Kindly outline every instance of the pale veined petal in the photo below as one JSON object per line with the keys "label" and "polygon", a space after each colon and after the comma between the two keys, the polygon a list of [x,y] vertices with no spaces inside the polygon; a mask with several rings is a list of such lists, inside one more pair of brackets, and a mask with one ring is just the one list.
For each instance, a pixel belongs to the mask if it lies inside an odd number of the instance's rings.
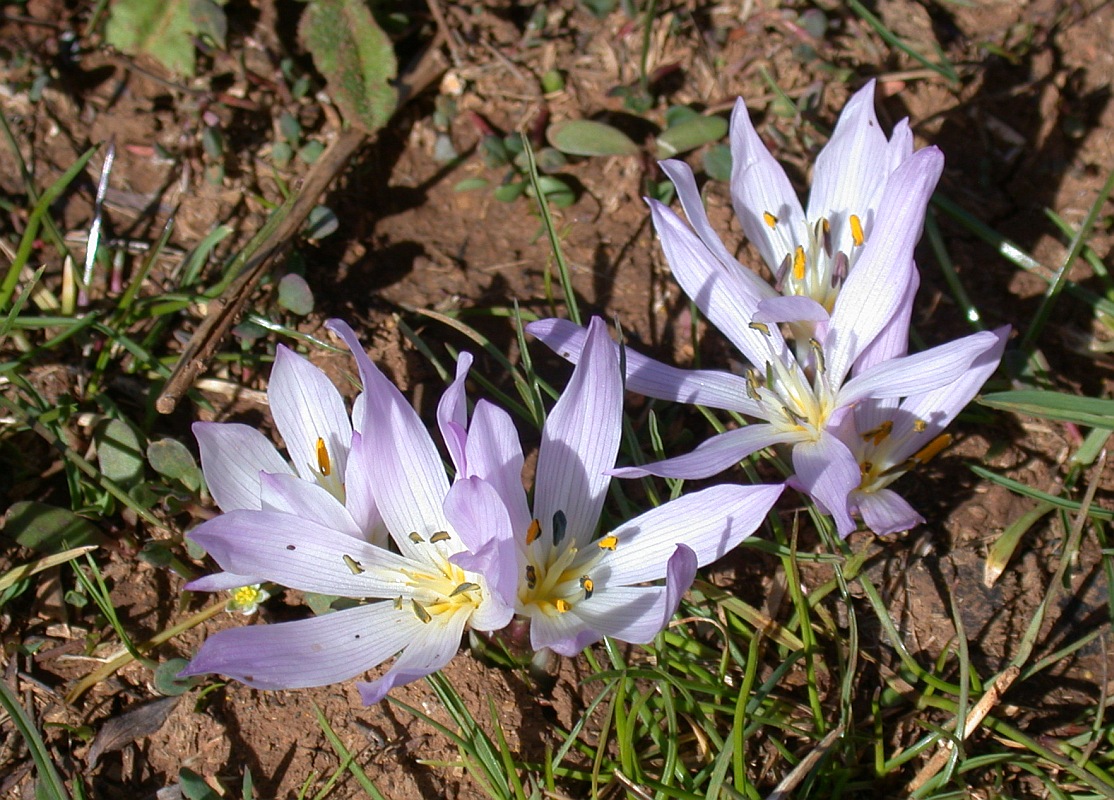
{"label": "pale veined petal", "polygon": [[360,433],[354,431],[345,478],[345,505],[365,540],[378,546],[386,547],[388,543],[388,534],[375,501],[374,491],[367,466],[368,460],[375,457],[375,453],[369,453]]}
{"label": "pale veined petal", "polygon": [[394,655],[412,639],[422,624],[411,612],[396,610],[391,602],[380,602],[297,621],[249,626],[220,631],[208,637],[197,654],[181,673],[181,677],[211,673],[226,675],[258,689],[292,689],[326,685],[346,680],[376,666]]}
{"label": "pale veined petal", "polygon": [[829,141],[817,156],[813,174],[807,213],[809,220],[829,219],[835,251],[851,252],[851,238],[848,221],[851,214],[855,214],[865,223],[870,223],[869,202],[888,176],[888,143],[878,122],[874,107],[874,81],[870,80],[848,100],[842,111]]}
{"label": "pale veined petal", "polygon": [[199,444],[202,468],[210,493],[222,510],[260,509],[260,472],[293,474],[292,469],[270,441],[259,431],[246,425],[235,423],[195,422],[192,430]]}
{"label": "pale veined petal", "polygon": [[834,436],[825,432],[816,441],[799,443],[793,448],[792,457],[796,482],[835,520],[840,536],[845,537],[855,530],[856,526],[849,513],[849,494],[859,486],[861,478],[860,468],[853,455],[843,443]]}
{"label": "pale veined petal", "polygon": [[456,612],[434,616],[431,621],[411,630],[411,638],[398,658],[387,673],[375,681],[356,684],[365,705],[372,705],[382,700],[391,689],[435,672],[448,664],[459,649],[464,628],[469,616],[467,609],[462,608]]}
{"label": "pale veined petal", "polygon": [[847,406],[867,397],[900,397],[926,393],[959,380],[981,359],[1001,344],[999,337],[992,331],[982,331],[917,353],[879,363],[847,382],[840,391],[838,405]]}
{"label": "pale veined petal", "polygon": [[291,588],[348,597],[385,597],[410,596],[405,570],[414,571],[415,563],[389,551],[299,517],[276,512],[260,511],[232,511],[204,523],[187,534],[210,554],[224,570],[238,574],[253,575]]}
{"label": "pale veined petal", "polygon": [[710,437],[687,454],[640,466],[619,468],[609,471],[614,477],[633,478],[655,475],[661,477],[695,479],[710,477],[732,466],[755,451],[775,444],[801,441],[807,435],[801,431],[785,431],[768,424],[753,424]]}
{"label": "pale veined petal", "polygon": [[675,278],[685,292],[716,327],[753,363],[763,364],[769,352],[766,336],[781,338],[781,333],[774,328],[763,331],[752,328],[750,324],[758,304],[764,297],[754,293],[749,284],[741,278],[739,270],[726,270],[692,232],[672,211],[656,201],[650,200],[653,221],[664,253]]}
{"label": "pale veined petal", "polygon": [[631,643],[644,644],[649,642],[666,627],[676,612],[682,596],[692,584],[697,568],[697,560],[693,551],[683,544],[677,544],[661,571],[666,573],[665,586],[656,587],[606,586],[596,591],[590,599],[576,603],[571,612],[576,614],[597,633]]}
{"label": "pale veined petal", "polygon": [[[960,377],[935,389],[910,395],[900,406],[900,413],[893,415],[894,426],[891,436],[905,444],[890,452],[890,461],[897,463],[913,455],[937,437],[967,405],[998,367],[1011,329],[1007,326],[989,332],[998,340],[979,355]],[[914,427],[924,427],[919,432],[913,433]]]}
{"label": "pale veined petal", "polygon": [[339,392],[325,373],[306,359],[283,345],[278,345],[268,388],[268,400],[271,412],[295,468],[302,477],[308,480],[317,480],[320,475],[344,474],[352,432],[351,422]]}
{"label": "pale veined petal", "polygon": [[737,273],[740,279],[749,286],[751,291],[758,297],[774,297],[778,293],[755,272],[740,265],[738,261],[727,249],[710,224],[691,169],[685,162],[677,160],[659,161],[659,166],[673,183],[685,214],[695,233],[713,255],[717,257],[726,269]]}
{"label": "pale veined petal", "polygon": [[506,505],[512,530],[521,535],[528,527],[531,519],[522,477],[524,460],[519,435],[509,414],[502,409],[484,400],[476,402],[468,432],[467,457],[470,475],[478,476],[491,484]]}
{"label": "pale veined petal", "polygon": [[[703,405],[713,408],[736,411],[754,416],[758,405],[746,396],[746,380],[730,373],[710,370],[683,370],[646,357],[627,347],[624,351],[626,374],[625,388],[630,391],[649,397],[677,402]],[[586,335],[586,330],[570,321],[550,318],[526,324],[526,331],[533,335],[556,353],[574,364],[578,362]]]}
{"label": "pale veined petal", "polygon": [[775,297],[760,301],[752,321],[768,324],[775,324],[806,321],[811,322],[826,322],[829,318],[829,313],[822,305],[810,297],[802,295],[792,295]]}
{"label": "pale veined petal", "polygon": [[492,485],[478,477],[458,479],[450,489],[445,501],[445,512],[467,551],[449,557],[453,563],[484,576],[492,591],[506,604],[514,603],[520,573],[518,551],[514,540],[516,532],[512,529],[505,503]]}
{"label": "pale veined petal", "polygon": [[884,488],[873,493],[856,492],[851,495],[852,505],[856,507],[867,527],[879,535],[886,535],[908,530],[924,522],[924,518],[913,509],[902,497],[892,490]]}
{"label": "pale veined petal", "polygon": [[458,356],[456,375],[454,380],[442,395],[437,411],[437,419],[441,434],[458,476],[467,474],[467,468],[465,454],[467,422],[467,403],[465,393],[465,384],[473,359],[470,353],[463,352]]}
{"label": "pale veined petal", "polygon": [[547,613],[535,610],[530,616],[530,630],[531,648],[536,651],[546,648],[566,657],[573,657],[579,654],[584,648],[600,639],[602,635],[591,628],[577,615],[571,612],[561,613]]}
{"label": "pale veined petal", "polygon": [[291,475],[262,474],[261,479],[262,510],[281,512],[306,519],[356,538],[364,538],[363,534],[343,504],[321,486]]}
{"label": "pale veined petal", "polygon": [[[733,207],[747,238],[753,242],[772,271],[776,271],[782,260],[793,248],[784,246],[785,242],[799,243],[805,222],[804,210],[783,169],[765,147],[751,123],[745,103],[741,99],[736,102],[731,118],[730,141],[732,157],[732,173],[730,185]],[[777,233],[769,224],[766,213],[774,217]]]}
{"label": "pale veined petal", "polygon": [[[366,463],[377,506],[386,526],[403,554],[420,559],[426,558],[422,549],[428,545],[411,543],[409,533],[416,533],[426,540],[434,533],[448,529],[442,506],[449,484],[442,461],[433,442],[417,414],[398,390],[369,359],[351,328],[344,321],[333,319],[327,326],[343,338],[356,359],[364,385],[365,417],[361,427],[363,444],[370,456]],[[446,555],[452,550],[439,544],[435,546]]]}
{"label": "pale veined petal", "polygon": [[259,583],[261,579],[251,576],[227,572],[218,572],[189,581],[184,588],[189,591],[204,591],[209,592],[230,590]]}
{"label": "pale veined petal", "polygon": [[552,536],[555,516],[559,511],[565,518],[567,535],[583,543],[594,535],[610,478],[604,471],[614,466],[621,432],[622,388],[618,361],[604,322],[598,318],[592,318],[582,356],[566,388],[548,416],[543,429],[535,485],[534,512],[542,526],[543,536]]}
{"label": "pale veined petal", "polygon": [[692,551],[699,566],[707,565],[729,552],[759,527],[783,490],[782,484],[749,486],[719,485],[681,496],[620,525],[609,534],[617,540],[615,548],[600,562],[595,575],[597,585],[607,586],[636,584],[661,578],[677,544],[683,544]]}
{"label": "pale veined petal", "polygon": [[876,223],[836,300],[824,345],[829,380],[835,385],[840,384],[865,348],[873,342],[895,313],[907,291],[913,270],[913,251],[922,229],[926,206],[943,168],[943,156],[936,147],[919,150],[901,165],[887,182]]}

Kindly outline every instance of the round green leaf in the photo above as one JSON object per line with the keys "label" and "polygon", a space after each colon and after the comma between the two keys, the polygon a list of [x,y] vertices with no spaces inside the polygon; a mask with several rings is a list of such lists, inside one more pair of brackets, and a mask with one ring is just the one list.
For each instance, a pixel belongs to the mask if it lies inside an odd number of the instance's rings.
{"label": "round green leaf", "polygon": [[97,427],[94,433],[94,441],[96,442],[98,462],[102,473],[111,480],[125,486],[132,485],[142,477],[145,463],[144,450],[138,434],[126,423],[120,420],[113,419],[103,421]]}
{"label": "round green leaf", "polygon": [[296,315],[304,316],[310,313],[314,306],[314,300],[312,292],[304,278],[296,274],[287,274],[279,281],[278,294],[279,304]]}
{"label": "round green leaf", "polygon": [[181,679],[177,678],[177,674],[188,665],[188,660],[181,658],[172,658],[162,663],[154,670],[153,683],[157,691],[165,696],[171,697],[181,695],[202,681],[203,677],[197,676]]}

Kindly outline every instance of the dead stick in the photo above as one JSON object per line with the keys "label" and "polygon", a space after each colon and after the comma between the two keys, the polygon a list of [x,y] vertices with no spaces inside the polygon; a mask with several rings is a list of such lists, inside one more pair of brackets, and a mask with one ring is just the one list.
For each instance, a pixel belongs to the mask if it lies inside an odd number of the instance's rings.
{"label": "dead stick", "polygon": [[[299,231],[321,195],[344,168],[353,154],[368,138],[368,133],[357,129],[348,129],[341,132],[314,163],[295,192],[295,198],[271,233],[245,265],[241,273],[220,297],[211,303],[207,315],[192,336],[155,404],[157,411],[163,414],[171,413],[202,371],[242,312],[257,284],[270,268],[274,259]],[[425,52],[405,79],[400,82],[399,107],[433,83],[447,68],[446,59],[439,48],[439,36]]]}

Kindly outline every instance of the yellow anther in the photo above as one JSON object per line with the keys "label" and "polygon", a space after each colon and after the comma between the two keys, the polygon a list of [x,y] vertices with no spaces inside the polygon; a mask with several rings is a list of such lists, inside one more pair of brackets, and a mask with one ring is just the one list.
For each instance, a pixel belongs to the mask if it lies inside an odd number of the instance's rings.
{"label": "yellow anther", "polygon": [[451,538],[450,534],[446,531],[436,531],[430,538],[430,543],[437,543],[447,541]]}
{"label": "yellow anther", "polygon": [[450,595],[451,598],[470,591],[474,591],[480,589],[480,585],[470,582],[463,582],[458,585]]}
{"label": "yellow anther", "polygon": [[952,435],[945,433],[938,436],[913,456],[913,460],[920,464],[925,464],[947,447],[952,441]]}
{"label": "yellow anther", "polygon": [[331,464],[327,448],[324,440],[319,437],[316,441],[316,452],[319,470],[323,476],[328,477],[331,472]]}
{"label": "yellow anther", "polygon": [[768,337],[770,334],[769,326],[761,322],[753,321],[749,323],[748,327],[759,332]]}
{"label": "yellow anther", "polygon": [[830,234],[830,223],[827,217],[821,219],[822,231],[824,235]]}
{"label": "yellow anther", "polygon": [[585,599],[589,599],[592,595],[594,590],[594,581],[586,575],[580,578],[579,583],[585,593]]}
{"label": "yellow anther", "polygon": [[530,523],[526,535],[526,544],[529,545],[533,543],[539,536],[541,532],[541,527],[539,519],[533,519]]}
{"label": "yellow anther", "polygon": [[617,548],[618,541],[617,537],[613,535],[602,537],[597,543],[598,547],[605,550],[613,551]]}
{"label": "yellow anther", "polygon": [[774,215],[768,211],[763,211],[763,219],[767,226],[772,229],[776,226],[778,222],[778,218]]}
{"label": "yellow anther", "polygon": [[414,531],[409,533],[408,537],[413,543],[417,544],[424,543],[424,539],[418,532]]}
{"label": "yellow anther", "polygon": [[365,570],[360,563],[352,557],[346,554],[342,556],[345,564],[354,575],[363,574]]}
{"label": "yellow anther", "polygon": [[863,440],[877,446],[891,434],[893,427],[893,422],[888,419],[875,428],[862,434]]}
{"label": "yellow anther", "polygon": [[816,360],[816,364],[817,372],[821,374],[826,373],[826,365],[822,347],[818,340],[814,338],[809,338],[809,344],[811,349]]}
{"label": "yellow anther", "polygon": [[559,598],[554,601],[554,604],[558,612],[563,613],[568,612],[571,608],[571,604],[562,598]]}
{"label": "yellow anther", "polygon": [[428,611],[420,604],[415,600],[412,599],[412,608],[415,614],[422,623],[429,623],[432,618]]}
{"label": "yellow anther", "polygon": [[855,246],[862,246],[865,238],[861,220],[857,215],[852,214],[849,218],[850,225],[853,242]]}
{"label": "yellow anther", "polygon": [[528,589],[535,589],[537,578],[536,568],[532,565],[527,565],[525,572],[527,585]]}
{"label": "yellow anther", "polygon": [[913,426],[914,431],[918,433],[923,433],[927,428],[927,424],[925,420],[919,419],[915,419]]}
{"label": "yellow anther", "polygon": [[798,246],[795,251],[792,267],[794,279],[801,282],[805,276],[806,257],[803,246]]}
{"label": "yellow anther", "polygon": [[393,605],[396,610],[402,610],[403,606],[403,600],[402,596],[398,596],[393,600]]}
{"label": "yellow anther", "polygon": [[761,401],[761,396],[759,392],[759,377],[757,372],[753,368],[747,370],[746,375],[747,391],[748,397],[756,402]]}

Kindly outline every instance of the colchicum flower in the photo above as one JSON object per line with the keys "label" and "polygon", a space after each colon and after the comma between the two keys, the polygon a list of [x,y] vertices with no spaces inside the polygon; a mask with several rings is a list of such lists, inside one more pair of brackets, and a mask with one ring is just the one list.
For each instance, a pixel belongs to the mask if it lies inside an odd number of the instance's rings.
{"label": "colchicum flower", "polygon": [[[873,107],[874,83],[873,79],[851,97],[842,112],[828,143],[817,156],[807,210],[803,209],[785,173],[756,134],[743,99],[737,101],[731,119],[732,176],[730,185],[733,207],[747,238],[755,244],[775,279],[773,288],[752,273],[743,276],[758,296],[771,298],[779,295],[809,297],[831,313],[842,284],[858,261],[865,243],[869,239],[882,206],[882,193],[892,173],[913,153],[913,137],[906,119],[900,120],[888,141],[881,129]],[[686,215],[702,242],[725,266],[734,269],[738,263],[710,227],[691,169],[681,160],[667,160],[660,165],[673,182]]]}
{"label": "colchicum flower", "polygon": [[[860,484],[850,495],[850,506],[871,530],[883,535],[909,529],[925,521],[902,497],[887,487],[906,472],[930,460],[952,442],[952,436],[943,431],[975,395],[998,367],[1010,332],[1009,325],[993,331],[996,341],[978,357],[958,379],[937,389],[913,393],[900,400],[873,398],[864,399],[834,432],[855,456],[860,468]],[[881,337],[856,364],[856,372],[868,371],[875,363],[906,355],[911,307],[905,307],[892,321],[887,336]]]}
{"label": "colchicum flower", "polygon": [[[702,478],[718,473],[759,449],[779,444],[792,446],[793,484],[812,497],[835,520],[841,536],[855,529],[849,496],[861,485],[859,460],[836,433],[851,410],[860,403],[923,395],[957,382],[1000,341],[997,335],[986,331],[913,355],[873,362],[851,377],[852,368],[861,358],[872,359],[869,348],[896,340],[897,317],[908,312],[917,281],[912,252],[921,230],[926,203],[942,169],[942,157],[936,148],[926,148],[903,160],[885,183],[869,236],[865,238],[854,269],[847,273],[830,312],[816,300],[802,296],[772,298],[755,287],[761,281],[732,259],[729,264],[704,240],[712,234],[696,221],[697,234],[660,203],[650,201],[654,224],[675,278],[709,320],[742,352],[751,365],[744,377],[705,370],[688,373],[627,351],[627,388],[651,397],[695,403],[745,414],[761,422],[711,437],[689,454],[638,468],[624,468],[611,473],[625,478],[653,474],[676,478]],[[583,346],[584,332],[568,322],[545,319],[526,328],[565,358],[576,361]],[[813,322],[813,334],[793,352],[780,330],[781,323]]]}
{"label": "colchicum flower", "polygon": [[[448,501],[449,485],[438,451],[419,418],[394,385],[371,363],[348,325],[334,320],[329,326],[344,338],[357,360],[364,387],[363,400],[349,451],[342,490],[349,506],[321,485],[284,473],[262,473],[260,508],[237,508],[207,522],[190,533],[227,572],[253,576],[299,590],[370,601],[358,606],[299,621],[249,626],[219,632],[209,637],[182,675],[216,672],[263,689],[295,688],[331,684],[359,675],[397,655],[392,667],[378,680],[357,685],[365,704],[379,702],[391,688],[442,669],[458,650],[466,626],[490,632],[506,626],[513,614],[514,592],[501,592],[486,575],[460,567],[455,559],[468,553],[468,538],[482,538],[486,532],[456,527]],[[358,517],[351,512],[353,496],[369,498]],[[300,412],[310,418],[320,407],[305,405]],[[393,549],[381,545],[386,531]],[[459,392],[462,376],[448,392]]]}
{"label": "colchicum flower", "polygon": [[[358,491],[350,497],[346,496],[347,471],[354,430],[342,396],[322,370],[283,345],[279,344],[267,391],[269,404],[276,426],[286,445],[291,460],[283,457],[267,437],[257,429],[241,423],[197,422],[191,427],[199,444],[202,467],[209,490],[217,504],[224,512],[262,509],[262,482],[264,474],[295,477],[315,486],[346,506],[361,529],[372,530],[376,518],[373,500]],[[209,591],[245,587],[259,582],[258,578],[224,572],[200,578],[187,586],[192,590]],[[357,398],[355,410],[357,414],[362,400]]]}
{"label": "colchicum flower", "polygon": [[[487,532],[487,541],[472,540],[469,554],[462,554],[456,562],[499,577],[500,585],[516,586],[515,612],[530,620],[531,647],[571,656],[606,635],[632,643],[647,643],[667,625],[699,567],[721,557],[757,528],[782,491],[782,486],[718,486],[668,502],[597,537],[599,520],[610,479],[604,472],[614,466],[620,440],[623,391],[617,352],[602,321],[594,318],[585,334],[584,351],[570,381],[545,422],[537,465],[532,513],[521,481],[522,451],[508,414],[480,401],[468,425],[462,402],[442,404],[440,419],[458,474],[448,502],[461,519],[475,520],[473,529]],[[664,585],[641,585],[664,579]]]}

